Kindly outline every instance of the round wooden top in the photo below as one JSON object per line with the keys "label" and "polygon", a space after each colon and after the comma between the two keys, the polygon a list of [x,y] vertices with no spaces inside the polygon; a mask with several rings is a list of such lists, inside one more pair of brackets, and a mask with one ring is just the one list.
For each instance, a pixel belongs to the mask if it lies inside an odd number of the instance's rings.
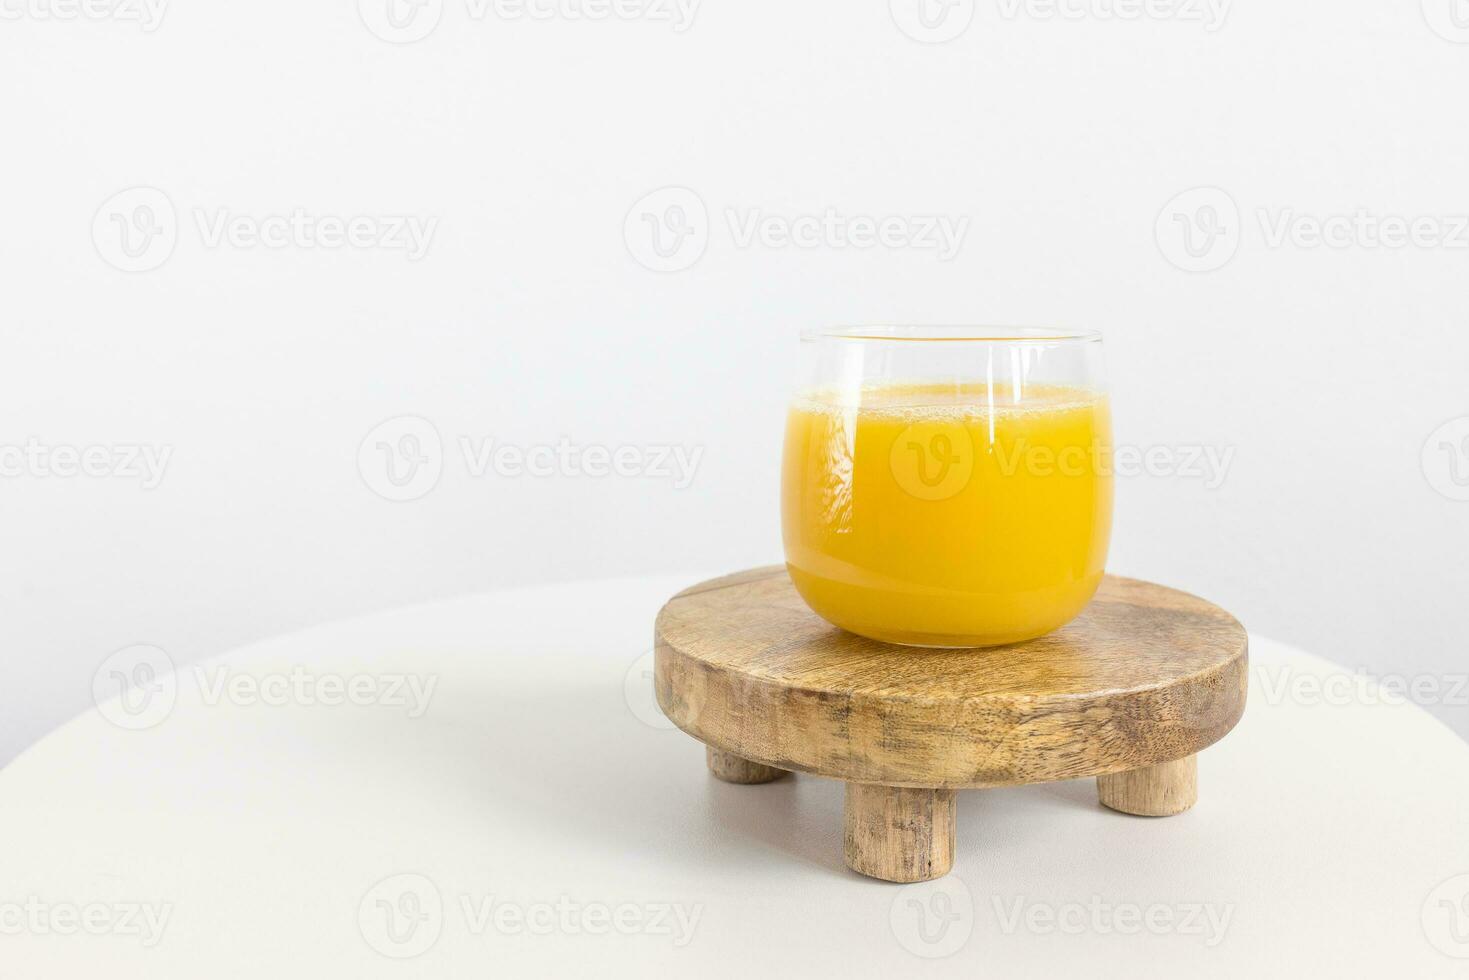
{"label": "round wooden top", "polygon": [[1059,631],[1027,643],[989,649],[925,650],[879,643],[842,631],[814,615],[797,595],[784,568],[775,565],[701,583],[676,595],[659,613],[655,628],[655,685],[660,706],[676,725],[709,745],[767,765],[863,783],[944,788],[1013,785],[1117,772],[1181,758],[1214,743],[1231,729],[1243,713],[1247,684],[1247,637],[1231,614],[1195,596],[1145,582],[1109,576],[1082,615]]}

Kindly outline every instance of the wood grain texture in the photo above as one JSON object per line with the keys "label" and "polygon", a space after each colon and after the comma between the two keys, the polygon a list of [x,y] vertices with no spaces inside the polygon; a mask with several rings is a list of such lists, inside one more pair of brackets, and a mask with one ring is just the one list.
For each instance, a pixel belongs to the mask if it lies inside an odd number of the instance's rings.
{"label": "wood grain texture", "polygon": [[753,762],[706,745],[706,759],[709,770],[717,778],[725,782],[746,785],[766,783],[781,778],[789,773],[783,770]]}
{"label": "wood grain texture", "polygon": [[659,613],[655,628],[655,688],[661,708],[676,725],[708,745],[764,765],[874,785],[943,788],[1002,786],[1122,772],[1190,756],[1227,734],[1244,712],[1247,679],[1247,638],[1241,625],[1222,609],[1194,596],[1145,582],[1109,576],[1082,616],[1057,632],[1023,644],[988,649],[932,651],[888,645],[846,633],[822,621],[800,600],[783,568],[775,565],[705,582],[679,593]]}
{"label": "wood grain texture", "polygon": [[846,788],[844,807],[844,854],[847,865],[861,874],[894,882],[916,882],[941,877],[951,869],[955,852],[956,794],[955,790],[903,788],[849,783]]}
{"label": "wood grain texture", "polygon": [[1126,772],[1098,776],[1098,790],[1100,802],[1111,809],[1134,815],[1156,817],[1176,815],[1192,807],[1197,802],[1197,756],[1192,755],[1185,758]]}

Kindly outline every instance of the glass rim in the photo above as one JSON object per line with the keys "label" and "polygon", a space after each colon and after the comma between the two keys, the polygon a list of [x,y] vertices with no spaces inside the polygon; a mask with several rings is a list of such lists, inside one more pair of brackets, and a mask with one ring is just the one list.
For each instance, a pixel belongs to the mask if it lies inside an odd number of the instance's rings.
{"label": "glass rim", "polygon": [[1039,345],[1054,345],[1102,342],[1100,331],[1037,327],[973,325],[876,324],[820,327],[806,329],[801,332],[801,341],[842,340],[864,342],[954,342]]}

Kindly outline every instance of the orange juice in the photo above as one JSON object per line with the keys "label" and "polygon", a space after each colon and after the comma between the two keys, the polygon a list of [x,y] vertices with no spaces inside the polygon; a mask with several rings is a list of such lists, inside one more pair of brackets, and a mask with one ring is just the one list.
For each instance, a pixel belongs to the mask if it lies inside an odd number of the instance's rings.
{"label": "orange juice", "polygon": [[784,448],[782,510],[787,565],[794,584],[809,606],[832,624],[870,638],[911,645],[953,647],[1001,645],[1044,635],[1069,621],[1090,601],[1102,578],[1111,525],[1110,416],[1105,395],[1082,388],[896,384],[867,387],[851,394],[819,389],[801,394],[790,408]]}

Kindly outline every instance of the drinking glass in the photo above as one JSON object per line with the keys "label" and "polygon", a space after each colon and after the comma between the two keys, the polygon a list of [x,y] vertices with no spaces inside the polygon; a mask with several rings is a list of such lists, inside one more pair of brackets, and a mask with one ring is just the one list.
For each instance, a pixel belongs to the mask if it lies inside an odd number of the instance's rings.
{"label": "drinking glass", "polygon": [[802,335],[805,380],[789,407],[783,457],[782,516],[785,557],[794,586],[813,611],[837,627],[877,640],[912,646],[955,648],[1011,644],[1046,634],[1068,623],[1087,605],[1101,582],[1110,535],[1112,504],[1110,408],[1106,397],[1100,334],[1028,328],[882,326],[814,330]]}

